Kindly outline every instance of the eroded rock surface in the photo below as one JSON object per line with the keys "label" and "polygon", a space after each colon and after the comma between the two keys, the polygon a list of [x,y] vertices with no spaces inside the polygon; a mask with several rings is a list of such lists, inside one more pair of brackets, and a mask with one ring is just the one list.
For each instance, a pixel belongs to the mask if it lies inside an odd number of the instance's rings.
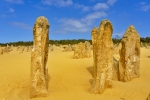
{"label": "eroded rock surface", "polygon": [[99,28],[97,28],[95,27],[92,31],[92,37],[93,49],[94,65],[94,81],[92,86],[90,90],[91,93],[98,93],[100,94],[104,92],[105,88],[112,87],[112,73],[113,57],[113,44],[111,36],[112,36],[113,28],[111,22],[108,20],[103,20],[100,25]]}
{"label": "eroded rock surface", "polygon": [[54,49],[53,45],[50,45],[49,43],[49,51],[53,51]]}
{"label": "eroded rock surface", "polygon": [[0,55],[3,55],[3,48],[0,47]]}
{"label": "eroded rock surface", "polygon": [[97,33],[97,29],[98,28],[94,27],[91,33],[92,33],[92,40],[93,54],[93,72],[94,70],[93,77],[95,78],[97,74],[97,66],[96,61],[97,63],[96,50],[97,48],[96,47]]}
{"label": "eroded rock surface", "polygon": [[73,58],[76,59],[84,58],[88,58],[91,57],[91,47],[90,42],[86,41],[84,42],[86,43],[83,43],[81,42],[75,45]]}
{"label": "eroded rock surface", "polygon": [[48,67],[47,63],[48,57],[48,44],[49,36],[48,38],[49,34],[49,24],[47,18],[46,18],[42,16],[37,18],[35,23],[34,26],[33,30],[34,40],[34,48],[32,49],[31,56],[31,81],[29,82],[31,82],[30,86],[31,84],[30,91],[30,96],[31,98],[36,97],[40,97],[47,96],[48,94]]}
{"label": "eroded rock surface", "polygon": [[64,52],[68,52],[73,51],[72,47],[73,46],[69,45],[65,47],[63,51]]}
{"label": "eroded rock surface", "polygon": [[116,57],[120,55],[118,55],[116,56],[114,56],[113,59],[113,68],[112,66],[113,74],[112,79],[115,80],[119,80],[119,58],[121,57]]}
{"label": "eroded rock surface", "polygon": [[84,45],[85,43],[85,58],[87,58],[91,57],[91,46],[90,42],[86,41],[85,41]]}
{"label": "eroded rock surface", "polygon": [[117,55],[119,55],[119,50],[120,50],[122,45],[121,44],[120,42],[118,45],[114,47],[114,53],[112,54]]}
{"label": "eroded rock surface", "polygon": [[23,53],[25,48],[26,47],[22,46],[21,49],[20,53]]}
{"label": "eroded rock surface", "polygon": [[136,78],[140,76],[139,74],[140,60],[140,36],[134,27],[135,26],[129,26],[124,35],[121,41],[121,46],[122,44],[120,51],[119,69],[119,80],[125,82],[130,81],[134,78]]}

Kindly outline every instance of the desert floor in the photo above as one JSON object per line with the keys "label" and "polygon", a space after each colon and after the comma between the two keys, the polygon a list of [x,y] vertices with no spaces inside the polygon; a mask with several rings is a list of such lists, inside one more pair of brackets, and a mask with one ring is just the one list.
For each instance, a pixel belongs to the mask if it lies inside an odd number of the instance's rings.
{"label": "desert floor", "polygon": [[[36,98],[32,100],[146,100],[147,97],[150,92],[150,49],[141,48],[141,53],[140,74],[140,78],[135,79],[130,82],[125,82],[127,83],[117,81],[113,81],[113,87],[109,89],[105,89],[104,93],[100,95],[101,94],[90,94],[87,90],[91,87],[92,79],[92,74],[93,58],[76,59],[72,59],[73,53],[74,52],[62,52],[62,50],[57,50],[50,52],[49,53],[48,63],[49,69],[50,80],[49,83],[49,90],[48,88],[49,93],[48,97],[40,98]],[[0,55],[0,100],[30,100],[29,97],[30,89],[29,91],[30,69],[30,63],[31,53],[29,52],[20,53],[20,52],[15,50],[7,54]]]}

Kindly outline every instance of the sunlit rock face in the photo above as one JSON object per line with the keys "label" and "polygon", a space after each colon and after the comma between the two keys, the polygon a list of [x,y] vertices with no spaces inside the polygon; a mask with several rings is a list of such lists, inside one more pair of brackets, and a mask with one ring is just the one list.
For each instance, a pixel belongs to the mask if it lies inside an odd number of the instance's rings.
{"label": "sunlit rock face", "polygon": [[111,22],[108,20],[102,20],[102,22],[100,24],[99,28],[94,27],[94,29],[92,31],[92,40],[93,50],[94,66],[94,81],[92,86],[90,90],[91,93],[98,93],[100,94],[104,92],[105,88],[112,87],[112,73],[113,57],[113,45],[112,36],[113,28]]}
{"label": "sunlit rock face", "polygon": [[73,59],[88,58],[91,57],[91,46],[90,42],[86,41],[83,43],[81,42],[75,45],[74,52]]}
{"label": "sunlit rock face", "polygon": [[130,81],[134,78],[136,78],[140,76],[139,74],[140,62],[140,36],[134,27],[135,26],[129,26],[124,35],[121,41],[121,48],[119,54],[120,54],[119,67],[119,80],[125,82]]}
{"label": "sunlit rock face", "polygon": [[48,59],[48,48],[49,32],[49,26],[50,26],[48,22],[47,18],[46,18],[42,16],[41,16],[37,18],[35,23],[34,26],[33,31],[34,39],[34,43],[33,47],[34,46],[31,53],[31,72],[30,76],[31,78],[30,83],[31,81],[30,86],[30,97],[32,98],[36,97],[40,97],[47,96],[48,94],[48,67],[47,63]]}
{"label": "sunlit rock face", "polygon": [[0,47],[0,55],[3,55],[3,48]]}

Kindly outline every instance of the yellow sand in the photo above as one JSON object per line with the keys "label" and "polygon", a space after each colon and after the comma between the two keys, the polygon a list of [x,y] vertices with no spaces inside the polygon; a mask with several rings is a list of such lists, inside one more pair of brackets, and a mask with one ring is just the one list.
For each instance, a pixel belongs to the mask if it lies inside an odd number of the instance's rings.
{"label": "yellow sand", "polygon": [[[104,93],[100,95],[98,94],[90,94],[88,91],[91,85],[92,81],[92,74],[93,58],[76,59],[72,59],[73,53],[74,52],[62,52],[62,50],[56,50],[52,52],[49,52],[49,58],[48,62],[50,79],[49,84],[49,95],[48,97],[32,99],[35,100],[146,100],[147,97],[150,92],[150,49],[141,48],[141,55],[140,74],[140,78],[135,79],[130,82],[125,83],[117,81],[113,81],[113,87],[110,89],[105,89]],[[6,54],[0,55],[0,100],[31,100],[29,99],[29,95],[30,89],[29,91],[30,67],[30,63],[31,53],[29,52],[19,53],[21,52],[16,50]]]}

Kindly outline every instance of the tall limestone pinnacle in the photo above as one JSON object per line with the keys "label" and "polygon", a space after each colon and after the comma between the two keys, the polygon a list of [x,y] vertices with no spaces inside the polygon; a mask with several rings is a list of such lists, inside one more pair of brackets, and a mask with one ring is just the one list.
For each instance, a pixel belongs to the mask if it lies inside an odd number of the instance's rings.
{"label": "tall limestone pinnacle", "polygon": [[36,97],[40,97],[47,96],[48,94],[48,67],[47,63],[48,59],[48,49],[49,33],[49,29],[50,25],[49,24],[48,19],[42,16],[41,16],[37,18],[35,23],[34,26],[33,31],[34,39],[33,43],[34,42],[33,46],[34,46],[31,53],[31,63],[30,70],[31,68],[30,79],[30,97],[32,98]]}
{"label": "tall limestone pinnacle", "polygon": [[112,72],[113,56],[113,42],[111,36],[112,36],[113,28],[111,22],[108,20],[102,20],[102,22],[100,24],[99,28],[94,27],[94,29],[92,31],[92,40],[93,50],[94,66],[94,72],[93,77],[94,75],[94,81],[92,86],[90,90],[91,93],[98,93],[100,94],[104,92],[105,88],[110,87],[112,87]]}
{"label": "tall limestone pinnacle", "polygon": [[129,26],[124,35],[121,41],[121,44],[122,46],[119,53],[120,53],[119,68],[119,79],[120,81],[124,81],[125,82],[130,81],[134,78],[135,78],[139,77],[139,73],[140,61],[140,36],[134,27],[135,26],[130,25],[132,26]]}

